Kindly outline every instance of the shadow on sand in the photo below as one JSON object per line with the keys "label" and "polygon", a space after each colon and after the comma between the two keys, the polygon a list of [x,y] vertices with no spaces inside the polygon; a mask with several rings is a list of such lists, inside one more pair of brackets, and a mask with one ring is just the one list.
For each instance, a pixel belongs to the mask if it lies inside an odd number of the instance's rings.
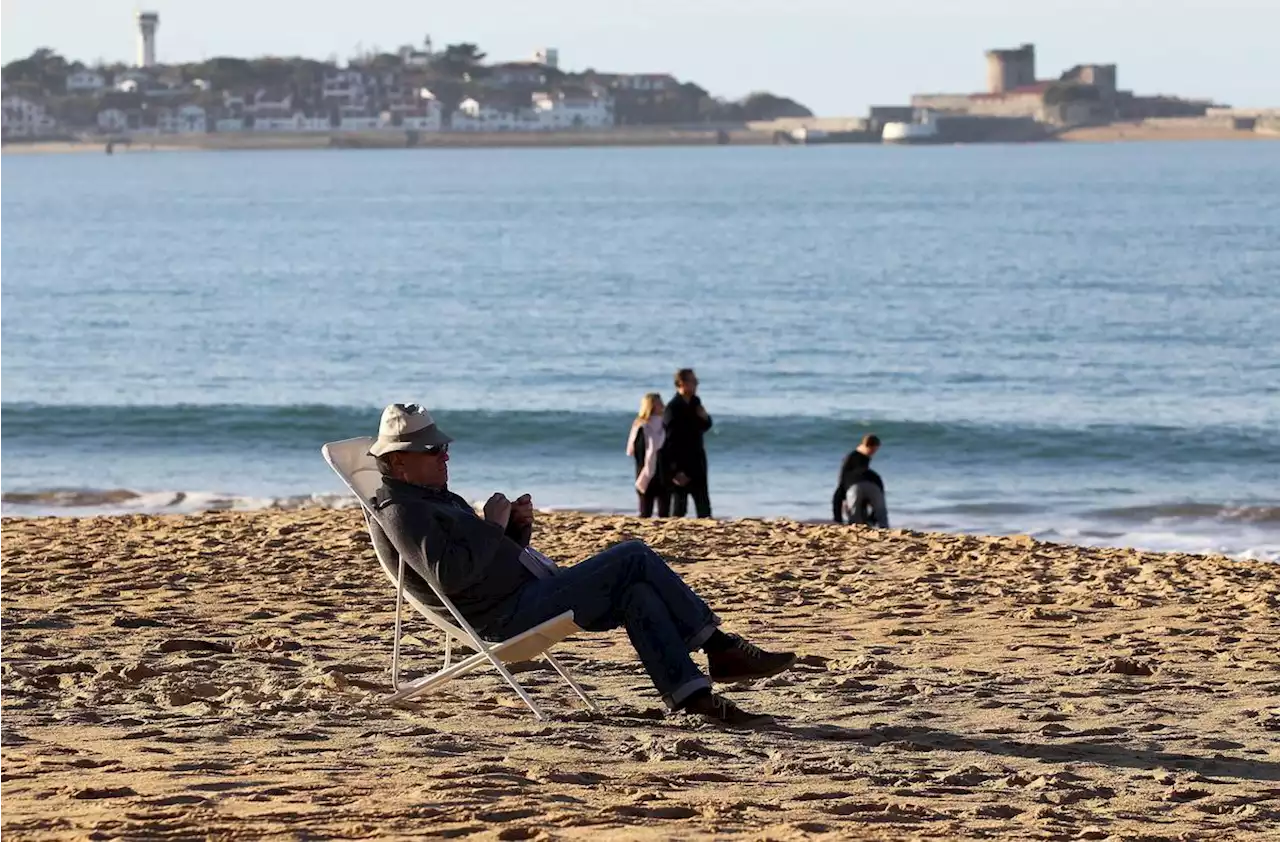
{"label": "shadow on sand", "polygon": [[959,752],[975,751],[993,755],[1019,757],[1054,763],[1081,762],[1146,770],[1165,769],[1192,770],[1203,774],[1261,781],[1280,781],[1280,763],[1214,754],[1205,756],[1173,752],[1141,750],[1117,743],[1080,742],[1032,743],[998,737],[964,736],[920,726],[855,729],[826,724],[800,725],[775,724],[770,730],[788,733],[804,740],[830,742],[851,742],[871,746],[896,743],[905,749],[919,751],[945,750]]}

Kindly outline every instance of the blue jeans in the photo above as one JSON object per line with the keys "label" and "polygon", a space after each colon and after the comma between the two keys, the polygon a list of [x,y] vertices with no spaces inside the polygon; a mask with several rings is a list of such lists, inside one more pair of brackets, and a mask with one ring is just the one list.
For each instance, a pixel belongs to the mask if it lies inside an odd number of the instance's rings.
{"label": "blue jeans", "polygon": [[500,640],[515,636],[568,610],[573,610],[575,623],[586,631],[608,631],[625,625],[632,644],[664,701],[672,710],[694,692],[711,684],[690,658],[690,652],[701,647],[720,624],[717,617],[656,552],[638,539],[619,544],[574,566],[560,570],[555,576],[530,582],[511,597],[498,614],[500,618],[479,632],[486,638]]}

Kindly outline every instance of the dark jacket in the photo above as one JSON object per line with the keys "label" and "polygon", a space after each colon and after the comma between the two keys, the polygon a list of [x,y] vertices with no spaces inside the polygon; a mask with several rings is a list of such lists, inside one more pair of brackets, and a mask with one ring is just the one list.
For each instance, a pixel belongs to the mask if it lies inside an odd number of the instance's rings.
{"label": "dark jacket", "polygon": [[870,457],[855,449],[845,457],[840,470],[839,482],[832,499],[833,511],[833,520],[837,523],[843,523],[843,507],[848,490],[863,480],[875,483],[883,492],[884,488],[883,481],[879,474],[870,468]]}
{"label": "dark jacket", "polygon": [[705,478],[707,474],[707,459],[703,441],[704,433],[712,428],[710,416],[704,421],[697,413],[702,401],[695,395],[690,401],[677,394],[667,403],[663,416],[666,436],[661,459],[665,469],[665,476],[673,479],[680,471],[692,478]]}
{"label": "dark jacket", "polygon": [[[535,578],[519,558],[530,537],[532,527],[503,529],[480,518],[463,498],[446,490],[423,487],[385,477],[374,501],[378,525],[396,552],[405,556],[406,570],[420,565],[438,578],[443,591],[472,625],[481,630],[498,618],[498,610],[510,597]],[[415,572],[405,580],[430,594],[420,576]],[[441,608],[433,597],[430,602]]]}
{"label": "dark jacket", "polygon": [[637,425],[632,431],[632,439],[631,443],[635,465],[635,472],[637,478],[643,469],[646,456],[647,442],[643,425]]}

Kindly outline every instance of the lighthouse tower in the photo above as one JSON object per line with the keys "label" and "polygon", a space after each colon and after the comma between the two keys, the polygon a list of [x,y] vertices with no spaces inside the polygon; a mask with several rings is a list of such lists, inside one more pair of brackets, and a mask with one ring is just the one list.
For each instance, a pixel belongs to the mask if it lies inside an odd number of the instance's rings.
{"label": "lighthouse tower", "polygon": [[138,11],[137,20],[139,32],[137,65],[146,68],[154,67],[156,63],[155,41],[156,31],[159,21],[159,15],[155,12],[146,12]]}

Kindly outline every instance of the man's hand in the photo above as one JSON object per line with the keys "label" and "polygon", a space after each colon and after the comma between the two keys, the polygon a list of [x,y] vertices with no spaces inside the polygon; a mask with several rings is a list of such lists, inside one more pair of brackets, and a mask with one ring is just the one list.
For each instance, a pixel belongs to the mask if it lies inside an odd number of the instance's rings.
{"label": "man's hand", "polygon": [[531,527],[534,520],[534,512],[531,495],[524,494],[511,504],[510,517],[510,524],[520,528]]}
{"label": "man's hand", "polygon": [[677,472],[672,481],[676,486],[683,487],[690,484],[690,479],[683,471]]}
{"label": "man's hand", "polygon": [[494,493],[483,506],[484,519],[506,529],[512,513],[512,504],[502,493]]}
{"label": "man's hand", "polygon": [[709,420],[709,415],[707,411],[703,405],[699,403],[696,408],[696,414],[704,421]]}

